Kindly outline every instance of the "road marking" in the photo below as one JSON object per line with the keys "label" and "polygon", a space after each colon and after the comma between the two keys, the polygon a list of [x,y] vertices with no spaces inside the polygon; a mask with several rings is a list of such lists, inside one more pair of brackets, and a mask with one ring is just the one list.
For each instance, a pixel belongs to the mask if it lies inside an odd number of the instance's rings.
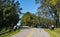
{"label": "road marking", "polygon": [[34,31],[33,29],[28,35],[27,37],[31,37]]}

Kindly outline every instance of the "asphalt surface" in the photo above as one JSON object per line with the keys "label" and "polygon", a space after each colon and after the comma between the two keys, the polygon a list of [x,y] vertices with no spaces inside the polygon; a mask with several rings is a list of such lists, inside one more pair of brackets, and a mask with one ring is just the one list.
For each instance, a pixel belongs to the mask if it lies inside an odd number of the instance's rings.
{"label": "asphalt surface", "polygon": [[47,33],[49,32],[44,31],[44,29],[38,28],[27,28],[23,29],[18,33],[10,37],[49,37],[51,36]]}

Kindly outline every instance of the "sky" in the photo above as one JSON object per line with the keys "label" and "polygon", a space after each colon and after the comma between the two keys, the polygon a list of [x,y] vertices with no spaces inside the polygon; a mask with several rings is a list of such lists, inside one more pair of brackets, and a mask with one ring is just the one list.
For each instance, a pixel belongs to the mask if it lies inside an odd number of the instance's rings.
{"label": "sky", "polygon": [[22,9],[22,11],[20,12],[24,13],[28,12],[35,13],[37,12],[37,7],[38,9],[39,5],[35,3],[35,0],[17,0],[20,2],[20,6]]}
{"label": "sky", "polygon": [[[36,13],[38,8],[40,5],[35,3],[35,0],[17,0],[15,1],[19,1],[20,5],[20,8],[22,8],[21,12],[24,13],[28,12],[35,13]],[[18,24],[19,26],[20,22],[20,20]]]}
{"label": "sky", "polygon": [[[18,0],[20,4],[20,8],[22,8],[22,10],[21,11],[22,13],[31,12],[31,13],[36,13],[37,12],[37,8],[39,7],[39,4],[37,4],[35,3],[35,0]],[[17,25],[20,25],[20,20]],[[17,1],[17,0],[16,0]]]}

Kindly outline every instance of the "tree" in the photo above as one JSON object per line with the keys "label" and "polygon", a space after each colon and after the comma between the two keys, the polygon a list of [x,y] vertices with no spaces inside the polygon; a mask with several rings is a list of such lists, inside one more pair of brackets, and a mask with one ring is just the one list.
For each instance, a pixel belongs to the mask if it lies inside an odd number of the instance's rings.
{"label": "tree", "polygon": [[19,19],[19,15],[21,12],[20,11],[21,9],[19,5],[20,4],[17,0],[15,3],[15,0],[0,0],[0,21],[1,19],[0,24],[1,28],[5,27],[9,28],[9,27],[13,28],[15,24],[16,25],[18,23]]}
{"label": "tree", "polygon": [[[60,26],[59,23],[59,18],[60,14],[59,16],[60,12],[60,0],[36,0],[36,2],[41,4],[42,5],[38,8],[41,10],[41,8],[44,12],[45,9],[45,12],[47,8],[48,9],[48,13],[52,15],[56,22],[56,27],[59,27]],[[54,15],[53,16],[53,14],[54,14]]]}
{"label": "tree", "polygon": [[27,12],[22,16],[21,21],[21,25],[25,26],[28,25],[26,26],[31,26],[35,25],[38,21],[37,16],[33,14],[29,13],[31,12]]}
{"label": "tree", "polygon": [[[37,16],[34,14],[29,13],[31,12],[27,12],[22,16],[21,21],[21,25],[24,26],[33,26],[37,25],[38,26],[44,24],[48,25],[51,24],[55,24],[55,21],[54,20],[50,20],[46,18],[42,18],[41,16]],[[48,21],[48,22],[47,23],[47,21]]]}
{"label": "tree", "polygon": [[21,20],[21,24],[24,25],[29,25],[30,27],[31,21],[30,23],[31,19],[30,20],[31,13],[30,12],[26,12],[22,17]]}

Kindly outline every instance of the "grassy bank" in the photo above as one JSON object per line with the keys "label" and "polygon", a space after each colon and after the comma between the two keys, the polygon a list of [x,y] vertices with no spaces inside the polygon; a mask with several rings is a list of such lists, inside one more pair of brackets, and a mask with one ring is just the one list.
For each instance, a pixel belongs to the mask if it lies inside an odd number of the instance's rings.
{"label": "grassy bank", "polygon": [[55,30],[45,29],[45,31],[47,31],[50,35],[50,37],[60,37],[60,28],[56,28]]}
{"label": "grassy bank", "polygon": [[21,31],[21,29],[14,31],[12,31],[4,35],[0,36],[1,37],[10,37],[15,34]]}

